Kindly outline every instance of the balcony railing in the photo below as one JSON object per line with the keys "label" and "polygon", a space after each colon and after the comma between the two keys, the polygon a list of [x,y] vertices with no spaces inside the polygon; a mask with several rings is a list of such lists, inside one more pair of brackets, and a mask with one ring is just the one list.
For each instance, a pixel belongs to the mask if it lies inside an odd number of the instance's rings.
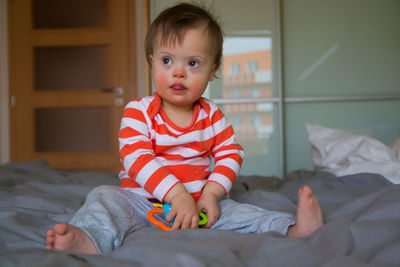
{"label": "balcony railing", "polygon": [[228,87],[232,86],[245,85],[259,84],[266,83],[271,83],[272,81],[272,71],[270,70],[261,70],[263,71],[258,71],[250,73],[242,73],[235,75],[224,75],[224,86]]}

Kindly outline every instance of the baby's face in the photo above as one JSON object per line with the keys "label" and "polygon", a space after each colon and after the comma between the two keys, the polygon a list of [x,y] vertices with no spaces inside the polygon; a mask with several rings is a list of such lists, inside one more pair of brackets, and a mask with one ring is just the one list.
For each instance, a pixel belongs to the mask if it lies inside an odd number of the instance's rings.
{"label": "baby's face", "polygon": [[152,73],[154,85],[157,92],[163,100],[163,108],[191,108],[194,102],[198,100],[204,92],[209,82],[213,80],[216,70],[216,66],[214,63],[214,54],[210,42],[210,38],[207,31],[202,28],[196,29],[189,29],[185,34],[181,43],[177,42],[173,45],[167,43],[163,45],[160,41],[160,37],[157,38],[153,50],[153,54],[150,58],[152,62]]}

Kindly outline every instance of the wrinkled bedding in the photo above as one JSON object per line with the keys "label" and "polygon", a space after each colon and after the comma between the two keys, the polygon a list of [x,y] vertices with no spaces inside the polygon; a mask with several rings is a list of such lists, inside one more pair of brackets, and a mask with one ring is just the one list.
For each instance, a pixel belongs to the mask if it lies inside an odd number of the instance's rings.
{"label": "wrinkled bedding", "polygon": [[326,224],[309,238],[289,238],[274,232],[259,234],[243,234],[219,230],[186,230],[171,232],[165,232],[153,226],[133,233],[127,237],[122,247],[106,255],[97,256],[48,251],[44,249],[46,231],[57,222],[67,221],[82,204],[86,195],[94,186],[102,184],[118,184],[116,175],[92,172],[64,172],[52,170],[43,160],[26,163],[13,163],[0,166],[0,266],[209,266],[400,266],[400,187],[392,183],[380,175],[366,173],[337,177],[330,173],[322,172],[296,171],[290,174],[282,180],[272,177],[240,176],[230,195],[237,201],[253,204],[267,209],[286,211],[295,213],[297,198],[297,190],[304,185],[309,185],[320,202]]}
{"label": "wrinkled bedding", "polygon": [[400,184],[400,137],[395,139],[387,145],[371,137],[357,133],[339,129],[325,127],[320,125],[306,124],[308,137],[312,150],[312,160],[314,169],[329,172],[339,176],[349,175],[364,172],[380,174],[395,184]]}

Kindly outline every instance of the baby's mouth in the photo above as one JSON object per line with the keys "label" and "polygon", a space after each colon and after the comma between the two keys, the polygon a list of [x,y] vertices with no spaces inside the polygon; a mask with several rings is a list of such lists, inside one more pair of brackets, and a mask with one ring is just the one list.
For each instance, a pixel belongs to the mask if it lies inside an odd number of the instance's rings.
{"label": "baby's mouth", "polygon": [[183,93],[187,91],[187,88],[182,84],[172,84],[174,85],[170,86],[170,89],[175,93]]}

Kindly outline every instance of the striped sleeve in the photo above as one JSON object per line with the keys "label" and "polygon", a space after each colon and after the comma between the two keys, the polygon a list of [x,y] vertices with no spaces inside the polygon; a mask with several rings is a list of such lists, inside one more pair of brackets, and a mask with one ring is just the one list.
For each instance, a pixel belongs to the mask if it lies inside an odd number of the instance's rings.
{"label": "striped sleeve", "polygon": [[232,186],[236,179],[242,164],[244,153],[243,148],[236,142],[233,128],[223,114],[216,106],[211,104],[212,107],[211,112],[211,119],[213,130],[215,135],[214,140],[214,145],[212,150],[212,154],[215,162],[215,166],[207,181],[209,182],[215,182],[222,186],[227,193],[231,190]]}
{"label": "striped sleeve", "polygon": [[[122,167],[132,181],[139,185],[156,198],[162,201],[171,188],[179,181],[167,168],[161,165],[155,157],[152,143],[150,139],[150,132],[151,122],[148,116],[146,106],[138,101],[131,101],[126,107],[121,122],[121,126],[119,134],[119,145]],[[125,183],[125,187],[129,185],[129,183]]]}

